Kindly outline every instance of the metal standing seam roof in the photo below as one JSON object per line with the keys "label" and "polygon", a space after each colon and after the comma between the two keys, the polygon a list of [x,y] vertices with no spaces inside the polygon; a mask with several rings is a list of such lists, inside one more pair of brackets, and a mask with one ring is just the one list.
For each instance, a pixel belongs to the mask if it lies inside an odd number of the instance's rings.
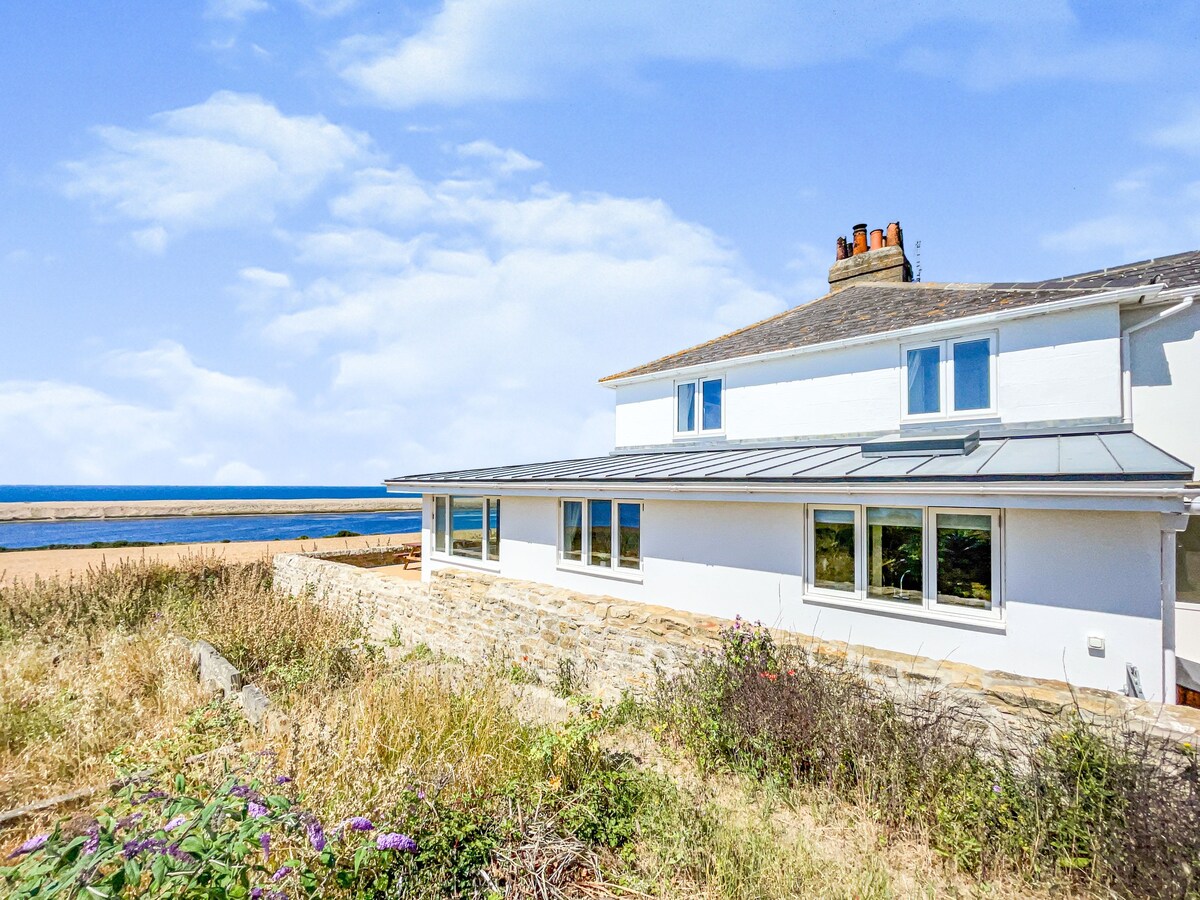
{"label": "metal standing seam roof", "polygon": [[386,480],[388,484],[432,486],[442,483],[595,485],[609,483],[654,484],[692,482],[759,484],[880,483],[1050,481],[1190,481],[1193,469],[1132,432],[1100,434],[1051,435],[981,439],[976,450],[965,455],[864,456],[861,442],[833,445],[628,453],[591,458],[403,476]]}
{"label": "metal standing seam roof", "polygon": [[1174,287],[1200,283],[1200,251],[1192,251],[1105,269],[1036,282],[1001,282],[970,284],[904,283],[876,283],[854,284],[717,338],[601,379],[602,383],[635,376],[661,373],[688,366],[713,363],[876,334],[1014,308],[1037,306],[1110,290],[1162,283]]}

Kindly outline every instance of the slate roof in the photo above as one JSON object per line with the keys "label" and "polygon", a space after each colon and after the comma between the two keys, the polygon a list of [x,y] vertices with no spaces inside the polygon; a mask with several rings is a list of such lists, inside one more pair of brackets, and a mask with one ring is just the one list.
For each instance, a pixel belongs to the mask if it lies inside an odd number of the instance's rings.
{"label": "slate roof", "polygon": [[1183,253],[1045,281],[974,284],[900,283],[868,283],[850,286],[718,338],[601,379],[607,381],[813,345],[987,313],[1002,309],[1038,305],[1118,288],[1163,283],[1173,287],[1200,283],[1200,250]]}
{"label": "slate roof", "polygon": [[1072,481],[1135,482],[1190,481],[1193,469],[1130,431],[1104,434],[1049,435],[982,439],[974,451],[965,455],[864,456],[861,442],[764,448],[740,448],[703,451],[628,453],[592,458],[404,476],[386,480],[389,486],[433,490],[440,484],[505,484],[520,485],[552,483],[568,492],[573,485],[580,488],[610,485],[672,483],[814,485],[840,482],[857,488],[869,483]]}

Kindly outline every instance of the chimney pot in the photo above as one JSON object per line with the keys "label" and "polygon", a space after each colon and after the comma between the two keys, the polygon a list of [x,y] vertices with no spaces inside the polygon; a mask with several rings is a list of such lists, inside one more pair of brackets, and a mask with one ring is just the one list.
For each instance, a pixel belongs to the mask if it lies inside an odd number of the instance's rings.
{"label": "chimney pot", "polygon": [[893,222],[888,224],[887,228],[886,245],[890,247],[895,246],[903,247],[902,234],[899,222]]}
{"label": "chimney pot", "polygon": [[876,250],[881,249],[884,245],[884,234],[882,229],[873,229],[870,233],[870,240],[869,245],[871,250]]}
{"label": "chimney pot", "polygon": [[849,254],[847,243],[847,239],[843,236],[839,236],[836,245],[836,260],[842,260],[848,258]]}
{"label": "chimney pot", "polygon": [[868,251],[867,226],[865,223],[855,224],[853,231],[853,254],[856,255]]}

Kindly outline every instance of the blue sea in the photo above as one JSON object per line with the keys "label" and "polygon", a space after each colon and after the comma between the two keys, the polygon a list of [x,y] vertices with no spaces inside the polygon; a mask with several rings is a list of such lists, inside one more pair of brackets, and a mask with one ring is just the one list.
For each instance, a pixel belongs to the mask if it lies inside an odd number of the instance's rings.
{"label": "blue sea", "polygon": [[[64,522],[0,523],[0,548],[17,549],[59,544],[74,545],[118,541],[165,543],[265,540],[325,537],[344,530],[365,534],[408,533],[420,530],[420,511],[379,512],[375,513],[192,517],[141,519],[85,520]],[[96,486],[0,485],[0,502],[175,500],[273,499],[332,499],[385,497],[383,486],[274,486],[266,487],[178,486]],[[395,494],[391,496],[418,496],[411,494]]]}

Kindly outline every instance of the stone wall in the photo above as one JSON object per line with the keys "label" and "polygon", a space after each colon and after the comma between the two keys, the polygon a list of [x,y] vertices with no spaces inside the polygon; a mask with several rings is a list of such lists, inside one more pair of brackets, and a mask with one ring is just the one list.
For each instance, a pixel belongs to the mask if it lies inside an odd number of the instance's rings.
{"label": "stone wall", "polygon": [[[274,561],[275,584],[291,593],[310,591],[326,601],[356,607],[368,616],[376,640],[396,639],[407,646],[423,643],[433,650],[473,662],[497,653],[551,681],[558,675],[562,659],[569,661],[590,692],[608,696],[647,689],[659,672],[670,673],[693,654],[716,647],[718,632],[732,621],[456,569],[436,570],[428,582],[409,581],[338,562],[336,558],[364,551],[333,554],[278,554]],[[953,692],[1000,724],[1010,717],[1053,715],[1073,705],[1086,715],[1121,720],[1177,740],[1191,740],[1200,728],[1200,710],[1154,704],[1111,693],[975,667],[781,632],[778,638],[807,645],[814,653],[860,666],[867,678],[900,691],[941,689]]]}

